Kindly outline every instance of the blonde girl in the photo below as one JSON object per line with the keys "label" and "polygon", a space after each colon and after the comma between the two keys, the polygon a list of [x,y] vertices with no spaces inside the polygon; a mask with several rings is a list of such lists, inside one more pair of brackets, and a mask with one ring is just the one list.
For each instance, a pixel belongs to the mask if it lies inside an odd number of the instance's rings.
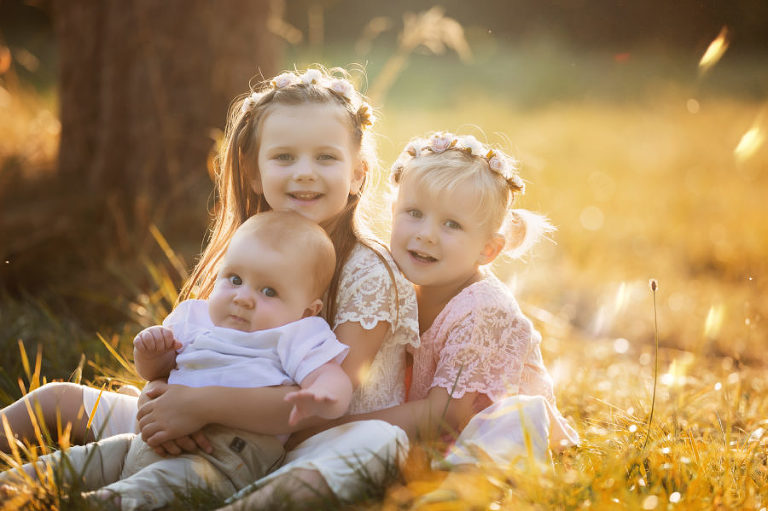
{"label": "blonde girl", "polygon": [[543,216],[511,207],[516,197],[524,191],[524,184],[517,172],[515,159],[470,137],[438,132],[429,137],[412,139],[394,165],[391,176],[398,193],[394,203],[390,251],[405,276],[414,284],[417,296],[421,345],[410,349],[414,360],[407,404],[338,420],[381,419],[401,427],[412,438],[432,440],[462,432],[444,461],[460,465],[477,463],[479,456],[506,467],[527,454],[524,436],[530,437],[535,461],[546,461],[550,449],[579,442],[576,433],[557,410],[552,380],[541,358],[541,336],[523,314],[509,289],[484,267],[505,251],[513,257],[522,255],[544,234],[552,228]]}
{"label": "blonde girl", "polygon": [[[231,235],[249,216],[272,209],[293,210],[323,226],[330,235],[337,254],[336,270],[326,297],[323,314],[340,340],[351,348],[343,366],[355,387],[350,413],[362,413],[398,404],[404,401],[405,346],[419,344],[414,292],[397,270],[386,250],[364,236],[357,209],[369,174],[375,163],[370,127],[375,122],[371,108],[340,70],[310,69],[301,74],[289,71],[263,83],[254,91],[236,99],[229,114],[216,185],[217,201],[210,240],[179,299],[208,297],[212,289],[217,267]],[[309,425],[302,423],[292,428],[287,424],[291,406],[283,398],[295,388],[285,386],[250,389],[214,387],[192,388],[155,382],[149,384],[137,416],[142,437],[152,446],[174,454],[200,446],[208,449],[206,439],[198,433],[204,425],[215,423],[265,434],[283,434]],[[264,481],[256,497],[266,499],[277,486],[296,495],[329,490],[343,498],[355,491],[355,471],[349,459],[395,458],[398,447],[408,445],[403,431],[379,420],[348,427],[331,429],[302,443],[288,456],[286,465]],[[108,394],[94,416],[93,430],[115,434],[136,429],[136,398]],[[77,409],[92,410],[97,390],[61,384],[38,398],[44,408],[55,409],[58,402],[66,419],[73,419],[84,437],[83,421],[76,418]],[[23,414],[5,410],[13,427],[24,422]],[[64,387],[68,399],[60,398]]]}

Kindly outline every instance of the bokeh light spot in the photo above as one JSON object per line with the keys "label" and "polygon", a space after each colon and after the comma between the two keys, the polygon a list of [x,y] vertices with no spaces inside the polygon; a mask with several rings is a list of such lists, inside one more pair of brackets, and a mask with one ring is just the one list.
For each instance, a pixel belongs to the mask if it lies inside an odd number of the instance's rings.
{"label": "bokeh light spot", "polygon": [[614,352],[622,354],[627,352],[629,348],[629,341],[624,338],[618,338],[613,342]]}
{"label": "bokeh light spot", "polygon": [[588,206],[582,210],[579,218],[582,225],[585,229],[592,231],[596,231],[602,228],[604,221],[604,215],[601,209],[595,206]]}

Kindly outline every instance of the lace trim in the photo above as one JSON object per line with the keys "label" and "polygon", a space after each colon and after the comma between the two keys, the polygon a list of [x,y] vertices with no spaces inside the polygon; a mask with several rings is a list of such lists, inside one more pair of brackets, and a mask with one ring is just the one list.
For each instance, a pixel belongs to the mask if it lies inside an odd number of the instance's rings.
{"label": "lace trim", "polygon": [[[419,333],[415,294],[412,286],[401,274],[388,252],[380,252],[391,268],[395,277],[395,286],[387,269],[371,248],[358,244],[352,252],[342,272],[338,295],[337,315],[334,319],[334,329],[342,323],[353,322],[359,323],[366,331],[375,328],[379,322],[389,322],[391,331],[397,339],[399,344],[419,345]],[[399,300],[396,306],[396,296]]]}

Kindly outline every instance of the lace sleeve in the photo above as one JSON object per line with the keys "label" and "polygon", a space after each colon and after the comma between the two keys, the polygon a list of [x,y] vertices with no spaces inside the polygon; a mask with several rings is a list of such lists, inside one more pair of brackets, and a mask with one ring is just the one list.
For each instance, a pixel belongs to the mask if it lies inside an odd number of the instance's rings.
{"label": "lace sleeve", "polygon": [[[342,272],[337,299],[337,310],[333,325],[334,330],[340,323],[355,322],[367,330],[373,329],[379,322],[388,322],[392,332],[405,330],[408,334],[399,336],[411,344],[418,345],[418,325],[415,295],[411,284],[402,276],[386,250],[374,252],[371,248],[359,244],[352,252]],[[389,267],[389,272],[384,260]]]}
{"label": "lace sleeve", "polygon": [[532,345],[532,326],[526,318],[519,314],[512,314],[508,308],[492,306],[474,308],[451,325],[447,325],[446,342],[439,354],[435,375],[431,387],[439,386],[451,392],[454,398],[460,398],[467,392],[478,392],[486,395],[495,401],[506,395],[518,392],[525,362]]}

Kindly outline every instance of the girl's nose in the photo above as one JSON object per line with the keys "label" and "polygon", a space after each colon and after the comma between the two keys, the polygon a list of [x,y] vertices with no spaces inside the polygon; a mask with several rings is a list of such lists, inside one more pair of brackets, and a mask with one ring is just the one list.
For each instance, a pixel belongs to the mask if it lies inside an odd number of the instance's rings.
{"label": "girl's nose", "polygon": [[301,158],[294,166],[294,170],[293,179],[297,181],[314,181],[316,178],[313,165],[311,160],[307,158]]}
{"label": "girl's nose", "polygon": [[245,288],[245,286],[241,286],[236,292],[233,301],[237,306],[242,307],[247,309],[251,309],[255,307],[255,300],[253,294],[250,290]]}
{"label": "girl's nose", "polygon": [[420,227],[416,234],[416,239],[423,242],[428,243],[435,243],[434,229],[429,222],[424,222]]}

